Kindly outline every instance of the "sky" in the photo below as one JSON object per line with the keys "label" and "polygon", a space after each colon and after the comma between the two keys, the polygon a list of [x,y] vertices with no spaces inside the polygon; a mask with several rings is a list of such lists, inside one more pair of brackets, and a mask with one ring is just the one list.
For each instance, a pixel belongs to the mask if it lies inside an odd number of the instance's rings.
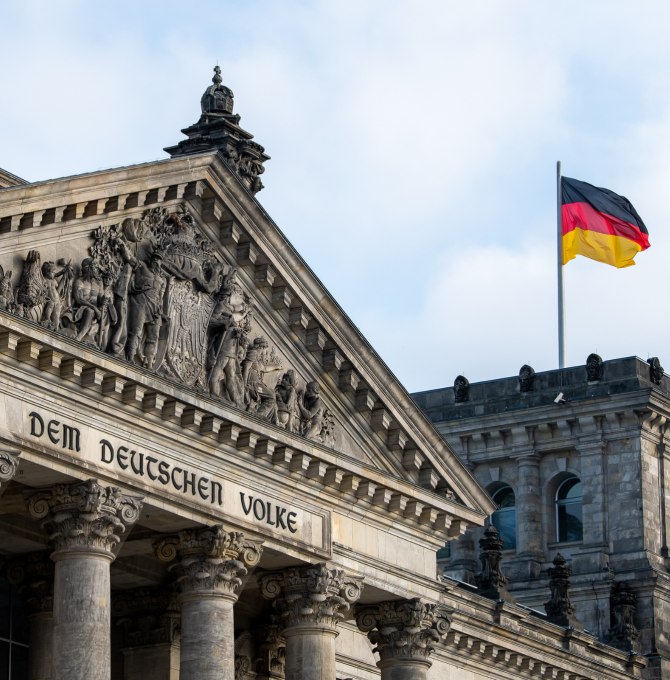
{"label": "sky", "polygon": [[32,182],[167,157],[162,149],[183,139],[180,129],[198,121],[200,99],[218,60],[224,83],[233,90],[241,123],[270,154],[258,199],[385,362],[411,392],[450,386],[459,373],[473,382],[515,375],[526,362],[539,371],[558,368],[556,258],[556,160],[562,160],[564,174],[629,197],[649,229],[651,248],[636,257],[637,266],[620,270],[580,257],[566,265],[567,365],[582,365],[593,350],[605,359],[658,356],[670,369],[670,317],[665,306],[670,235],[670,3],[660,1],[564,0],[559,4],[529,1],[375,0],[270,0],[175,2],[171,0],[109,3],[0,0],[0,23],[3,27],[3,67],[0,71],[0,167]]}

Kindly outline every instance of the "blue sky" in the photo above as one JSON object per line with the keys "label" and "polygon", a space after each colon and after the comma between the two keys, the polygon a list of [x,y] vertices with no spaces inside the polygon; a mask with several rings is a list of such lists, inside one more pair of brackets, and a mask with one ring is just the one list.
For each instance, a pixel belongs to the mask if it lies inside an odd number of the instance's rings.
{"label": "blue sky", "polygon": [[163,148],[182,139],[180,129],[197,121],[200,99],[218,59],[225,84],[232,88],[241,123],[271,155],[259,200],[397,376],[413,391],[450,385],[459,372],[476,382],[515,374],[524,362],[541,371],[556,368],[555,161],[562,160],[565,174],[622,193],[632,201],[649,228],[652,248],[637,256],[638,265],[622,271],[580,258],[566,266],[568,364],[580,364],[596,349],[604,358],[657,355],[670,368],[670,318],[666,311],[670,192],[670,4],[659,2],[535,2],[370,1],[124,2],[0,2],[3,48],[0,167],[34,181],[164,157]]}

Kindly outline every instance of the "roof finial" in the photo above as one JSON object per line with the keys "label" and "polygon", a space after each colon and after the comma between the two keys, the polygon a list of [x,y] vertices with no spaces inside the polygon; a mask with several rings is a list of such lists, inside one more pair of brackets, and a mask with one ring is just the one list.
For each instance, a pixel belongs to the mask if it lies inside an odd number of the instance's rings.
{"label": "roof finial", "polygon": [[212,82],[218,85],[222,83],[221,70],[218,64],[214,67],[215,74],[212,79]]}

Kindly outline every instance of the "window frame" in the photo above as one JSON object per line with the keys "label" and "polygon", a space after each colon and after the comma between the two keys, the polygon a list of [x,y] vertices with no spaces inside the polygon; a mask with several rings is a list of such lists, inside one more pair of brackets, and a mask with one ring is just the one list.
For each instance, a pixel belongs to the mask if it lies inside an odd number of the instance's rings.
{"label": "window frame", "polygon": [[583,490],[582,488],[582,495],[576,498],[567,499],[559,499],[560,491],[567,483],[575,481],[581,486],[583,481],[576,474],[572,474],[558,484],[554,497],[555,528],[556,532],[556,544],[575,543],[583,541],[583,514],[582,517],[582,531],[579,539],[568,540],[567,535],[564,540],[561,539],[560,524],[560,517],[559,508],[574,505],[578,505],[582,508]]}
{"label": "window frame", "polygon": [[517,545],[517,538],[516,533],[517,529],[516,516],[516,493],[510,484],[504,483],[496,489],[491,495],[492,500],[496,503],[496,496],[502,492],[509,490],[514,497],[514,505],[510,507],[500,508],[494,511],[489,517],[489,524],[495,525],[493,521],[494,516],[498,513],[514,513],[514,544],[511,548],[503,545],[503,551],[516,551]]}

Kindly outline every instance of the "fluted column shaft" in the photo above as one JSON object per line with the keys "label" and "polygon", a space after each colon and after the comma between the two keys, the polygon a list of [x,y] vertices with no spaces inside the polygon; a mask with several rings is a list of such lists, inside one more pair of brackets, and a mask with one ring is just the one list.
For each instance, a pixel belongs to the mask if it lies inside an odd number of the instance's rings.
{"label": "fluted column shaft", "polygon": [[120,540],[116,534],[125,531],[125,525],[136,521],[141,507],[141,499],[124,496],[117,487],[101,487],[95,479],[83,483],[58,485],[49,490],[36,492],[28,498],[28,508],[34,519],[43,519],[42,525],[49,533],[55,570],[53,597],[53,646],[51,680],[109,680],[111,671],[110,628],[110,565],[114,558],[113,548]]}
{"label": "fluted column shaft", "polygon": [[427,603],[418,598],[408,600],[384,602],[373,605],[362,605],[357,608],[356,619],[359,629],[366,633],[371,642],[377,646],[372,650],[378,653],[380,658],[376,665],[380,668],[382,680],[426,680],[428,669],[432,666],[428,656],[435,650],[434,644],[440,641],[448,631],[451,624],[450,612],[444,606],[433,603]]}
{"label": "fluted column shaft", "polygon": [[247,566],[254,567],[260,559],[262,549],[260,543],[247,540],[242,533],[225,531],[221,525],[201,530],[185,530],[176,535],[161,538],[154,546],[159,559],[168,562],[178,557],[178,561],[169,568],[177,578],[177,585],[180,589],[181,617],[180,680],[234,680],[235,663],[233,606],[237,599],[242,582],[240,576],[247,575]]}
{"label": "fluted column shaft", "polygon": [[283,634],[286,640],[285,680],[335,680],[336,671],[335,640],[338,634],[336,627],[338,622],[344,618],[342,611],[347,611],[359,598],[363,587],[362,580],[348,577],[342,570],[328,568],[324,562],[313,566],[291,568],[263,575],[259,580],[263,596],[274,601],[274,606],[284,626]]}

